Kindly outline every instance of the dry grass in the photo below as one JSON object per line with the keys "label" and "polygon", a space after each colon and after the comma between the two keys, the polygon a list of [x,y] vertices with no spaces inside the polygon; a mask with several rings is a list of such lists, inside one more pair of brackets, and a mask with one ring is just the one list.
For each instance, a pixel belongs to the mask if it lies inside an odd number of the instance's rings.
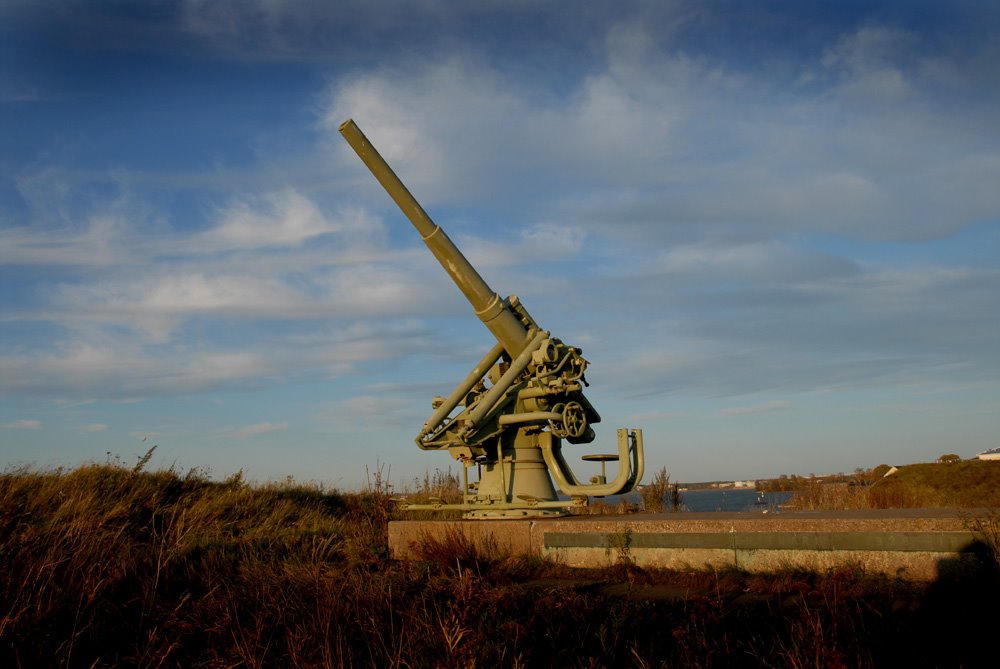
{"label": "dry grass", "polygon": [[630,503],[625,497],[620,497],[615,501],[610,502],[604,498],[593,498],[587,506],[574,508],[570,511],[574,515],[624,515],[636,513],[640,510],[638,504]]}
{"label": "dry grass", "polygon": [[651,480],[641,488],[640,493],[644,511],[651,513],[661,513],[666,511],[677,512],[682,511],[683,497],[678,483],[671,484],[669,475],[665,467],[655,472]]}
{"label": "dry grass", "polygon": [[888,477],[860,477],[857,486],[846,482],[825,483],[815,479],[806,479],[801,482],[788,503],[790,507],[808,510],[841,509],[954,508],[1000,507],[1000,461],[963,461],[946,463],[927,463],[907,465]]}
{"label": "dry grass", "polygon": [[408,501],[415,503],[426,503],[432,501],[438,501],[450,504],[461,503],[463,499],[462,485],[459,475],[452,473],[450,466],[447,470],[435,469],[433,473],[426,470],[422,478],[414,479],[412,486],[405,490],[404,494]]}
{"label": "dry grass", "polygon": [[514,556],[486,543],[472,544],[458,535],[422,544],[423,562],[399,565],[388,560],[385,526],[394,513],[386,475],[377,467],[364,491],[346,494],[293,483],[250,487],[237,475],[219,484],[194,473],[146,472],[117,463],[63,471],[10,471],[0,476],[0,667],[319,667],[868,666],[911,663],[960,664],[977,650],[973,636],[941,661],[935,624],[960,625],[979,599],[991,603],[999,596],[994,569],[982,572],[966,592],[949,584],[944,593],[963,592],[963,609],[935,610],[922,587],[848,570],[819,574],[792,571],[756,576],[736,571],[677,573],[626,569],[575,571],[532,557]]}

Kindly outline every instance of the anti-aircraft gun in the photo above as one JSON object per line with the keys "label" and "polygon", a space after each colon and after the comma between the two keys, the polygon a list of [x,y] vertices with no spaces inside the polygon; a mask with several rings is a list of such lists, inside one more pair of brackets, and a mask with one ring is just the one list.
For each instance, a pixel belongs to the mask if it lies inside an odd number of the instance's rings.
{"label": "anti-aircraft gun", "polygon": [[[459,504],[409,504],[408,508],[463,509],[467,518],[502,518],[564,514],[571,507],[585,506],[589,496],[601,497],[631,492],[641,480],[644,465],[642,430],[618,429],[618,453],[585,455],[582,459],[601,463],[602,473],[581,484],[563,458],[562,439],[572,444],[588,444],[596,438],[592,427],[601,417],[583,394],[587,364],[580,349],[567,345],[540,327],[514,294],[504,300],[492,290],[444,232],[434,223],[352,120],[347,120],[339,127],[340,132],[420,234],[424,242],[467,299],[497,342],[448,396],[433,399],[433,411],[414,441],[423,450],[446,450],[463,465],[463,501]],[[619,472],[610,482],[603,471],[607,461],[619,461]],[[479,471],[479,481],[469,482],[468,470],[476,466]],[[553,477],[564,498],[558,497],[552,483]]]}

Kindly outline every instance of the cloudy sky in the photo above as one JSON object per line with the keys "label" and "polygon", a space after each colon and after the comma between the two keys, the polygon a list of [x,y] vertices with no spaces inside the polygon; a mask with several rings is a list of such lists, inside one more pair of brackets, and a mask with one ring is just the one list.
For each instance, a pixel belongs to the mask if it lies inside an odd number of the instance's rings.
{"label": "cloudy sky", "polygon": [[1000,443],[1000,9],[986,2],[637,2],[161,0],[147,2],[0,0],[0,464],[48,467],[136,457],[158,443],[154,464],[269,480],[293,477],[351,489],[381,465],[397,484],[453,463],[447,455],[420,452],[412,441],[437,394],[445,394],[494,342],[407,223],[336,131],[351,116],[498,293],[517,293],[543,327],[583,350],[590,363],[588,396],[605,418],[589,451],[612,447],[616,426],[643,427],[650,465],[685,481],[833,472],[930,460],[947,451],[967,457]]}

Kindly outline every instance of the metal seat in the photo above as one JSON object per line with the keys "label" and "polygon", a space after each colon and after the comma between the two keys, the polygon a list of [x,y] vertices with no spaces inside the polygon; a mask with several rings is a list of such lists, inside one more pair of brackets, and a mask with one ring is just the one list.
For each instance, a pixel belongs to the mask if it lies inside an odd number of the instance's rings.
{"label": "metal seat", "polygon": [[618,454],[605,454],[587,454],[582,456],[583,461],[596,461],[601,463],[601,474],[598,481],[593,481],[594,476],[591,480],[595,483],[600,484],[604,484],[607,482],[606,475],[606,467],[605,463],[611,461],[617,461],[620,459]]}

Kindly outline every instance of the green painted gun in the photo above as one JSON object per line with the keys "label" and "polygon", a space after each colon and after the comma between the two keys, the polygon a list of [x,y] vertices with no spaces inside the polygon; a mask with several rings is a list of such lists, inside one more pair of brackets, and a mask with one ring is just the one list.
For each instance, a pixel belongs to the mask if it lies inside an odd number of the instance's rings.
{"label": "green painted gun", "polygon": [[[587,364],[580,349],[568,345],[540,328],[514,294],[503,300],[488,285],[441,228],[435,224],[356,125],[349,119],[339,127],[343,136],[417,230],[432,253],[459,288],[497,343],[447,397],[434,397],[433,410],[415,441],[423,450],[446,450],[463,464],[463,501],[459,504],[411,504],[408,508],[456,508],[464,510],[466,518],[501,518],[565,514],[570,507],[587,505],[588,497],[623,494],[635,489],[643,474],[642,430],[618,429],[618,453],[586,455],[583,459],[601,462],[602,473],[581,484],[562,455],[562,439],[572,444],[590,443],[596,438],[592,425],[600,421],[600,416],[583,394]],[[619,461],[619,474],[610,482],[603,471],[606,461]],[[468,473],[475,466],[480,479],[470,483]],[[564,496],[556,495],[552,478]]]}

